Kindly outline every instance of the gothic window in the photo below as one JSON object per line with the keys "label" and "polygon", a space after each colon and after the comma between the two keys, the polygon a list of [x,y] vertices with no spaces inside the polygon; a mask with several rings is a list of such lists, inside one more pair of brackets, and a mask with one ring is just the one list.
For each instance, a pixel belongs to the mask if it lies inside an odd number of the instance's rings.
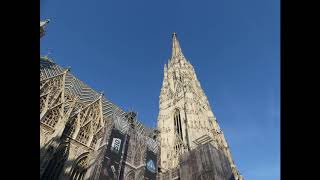
{"label": "gothic window", "polygon": [[90,133],[89,134],[90,127],[90,123],[89,123],[83,127],[81,127],[76,139],[78,141],[84,144],[86,144],[88,142]]}
{"label": "gothic window", "polygon": [[77,161],[76,159],[74,166],[73,164],[71,171],[70,180],[83,180],[86,172],[87,171],[87,167],[88,157],[87,155],[83,156],[84,155],[80,155],[80,159],[79,157]]}
{"label": "gothic window", "polygon": [[96,119],[96,121],[94,121],[93,120],[92,125],[95,132],[97,130],[99,126],[98,121],[99,123],[99,119]]}
{"label": "gothic window", "polygon": [[91,148],[95,148],[95,146],[97,142],[97,137],[98,136],[94,135],[90,146]]}
{"label": "gothic window", "polygon": [[85,120],[84,116],[85,118],[85,111],[83,108],[79,113],[78,115],[80,120],[80,124],[81,124],[85,123],[83,121]]}
{"label": "gothic window", "polygon": [[60,107],[57,107],[53,109],[49,112],[48,111],[48,115],[41,121],[44,123],[50,126],[51,127],[55,127],[55,126],[58,121],[60,115],[59,108]]}
{"label": "gothic window", "polygon": [[174,115],[174,123],[175,131],[181,138],[183,140],[182,132],[181,121],[180,113],[179,109],[176,109]]}
{"label": "gothic window", "polygon": [[48,113],[46,117],[42,120],[43,123],[48,124],[49,124],[50,121],[54,121],[54,117],[55,118],[52,112]]}
{"label": "gothic window", "polygon": [[67,159],[69,152],[69,148],[68,144],[64,144],[59,146],[56,152],[46,168],[44,174],[43,174],[41,179],[44,180],[58,180],[61,173],[63,169],[64,164]]}
{"label": "gothic window", "polygon": [[46,96],[42,96],[41,98],[40,96],[40,114],[43,110],[45,105]]}
{"label": "gothic window", "polygon": [[50,88],[49,86],[48,88],[48,81],[46,82],[44,82],[40,84],[40,96],[45,94],[49,92]]}

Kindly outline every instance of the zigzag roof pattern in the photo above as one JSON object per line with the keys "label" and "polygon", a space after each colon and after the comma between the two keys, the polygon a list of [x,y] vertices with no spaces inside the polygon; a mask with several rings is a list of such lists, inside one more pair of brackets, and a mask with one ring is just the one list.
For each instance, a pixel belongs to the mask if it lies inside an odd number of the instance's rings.
{"label": "zigzag roof pattern", "polygon": [[[86,84],[77,78],[69,72],[67,72],[65,78],[65,91],[75,97],[78,97],[78,100],[85,105],[88,105],[96,100],[100,98],[101,94],[94,90]],[[104,118],[109,118],[113,119],[115,127],[124,133],[128,132],[129,126],[129,122],[124,120],[125,118],[126,112],[108,100],[102,95],[102,109]],[[64,68],[57,64],[51,59],[47,57],[40,57],[40,81],[41,81],[61,75],[66,72],[67,68]],[[134,123],[137,130],[141,135],[148,136],[151,133],[152,129],[146,127],[140,122],[135,118]],[[147,137],[148,145],[151,151],[157,152],[157,143],[152,138]],[[76,112],[79,109],[75,109],[72,114]],[[116,115],[118,118],[112,117]]]}

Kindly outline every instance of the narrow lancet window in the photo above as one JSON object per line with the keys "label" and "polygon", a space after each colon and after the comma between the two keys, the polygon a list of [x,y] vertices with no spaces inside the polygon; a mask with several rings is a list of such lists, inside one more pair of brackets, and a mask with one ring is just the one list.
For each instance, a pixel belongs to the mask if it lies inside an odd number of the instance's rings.
{"label": "narrow lancet window", "polygon": [[180,116],[180,112],[177,108],[174,115],[174,119],[175,131],[181,138],[183,141],[182,131],[181,120]]}

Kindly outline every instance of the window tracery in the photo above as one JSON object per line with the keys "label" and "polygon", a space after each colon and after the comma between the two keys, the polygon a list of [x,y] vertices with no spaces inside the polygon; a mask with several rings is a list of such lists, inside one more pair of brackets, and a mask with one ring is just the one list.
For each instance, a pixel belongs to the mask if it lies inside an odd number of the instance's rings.
{"label": "window tracery", "polygon": [[179,109],[176,109],[174,115],[174,123],[175,131],[181,138],[183,140],[182,130],[181,121],[180,113]]}
{"label": "window tracery", "polygon": [[76,140],[84,144],[86,144],[88,142],[90,133],[90,123],[89,123],[83,127],[81,127],[77,136]]}
{"label": "window tracery", "polygon": [[98,138],[97,140],[97,135],[94,135],[91,143],[90,147],[94,149],[96,145]]}
{"label": "window tracery", "polygon": [[45,96],[40,97],[40,113],[44,110],[45,106],[46,99],[47,95]]}
{"label": "window tracery", "polygon": [[50,110],[45,117],[46,118],[43,118],[41,122],[42,122],[51,127],[54,128],[58,121],[60,116],[60,106],[56,107],[55,108]]}

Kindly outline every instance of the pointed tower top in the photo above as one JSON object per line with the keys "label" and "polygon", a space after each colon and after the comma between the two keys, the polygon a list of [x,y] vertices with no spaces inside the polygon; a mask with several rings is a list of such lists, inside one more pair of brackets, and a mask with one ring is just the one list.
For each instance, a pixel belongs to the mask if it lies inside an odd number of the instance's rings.
{"label": "pointed tower top", "polygon": [[183,55],[183,54],[179,44],[179,41],[178,41],[176,32],[174,32],[172,36],[172,58],[180,55],[184,56]]}
{"label": "pointed tower top", "polygon": [[44,36],[45,32],[45,31],[44,27],[51,21],[48,19],[47,19],[43,21],[40,21],[40,38]]}
{"label": "pointed tower top", "polygon": [[50,22],[50,19],[47,19],[43,21],[40,21],[40,27],[43,27]]}

